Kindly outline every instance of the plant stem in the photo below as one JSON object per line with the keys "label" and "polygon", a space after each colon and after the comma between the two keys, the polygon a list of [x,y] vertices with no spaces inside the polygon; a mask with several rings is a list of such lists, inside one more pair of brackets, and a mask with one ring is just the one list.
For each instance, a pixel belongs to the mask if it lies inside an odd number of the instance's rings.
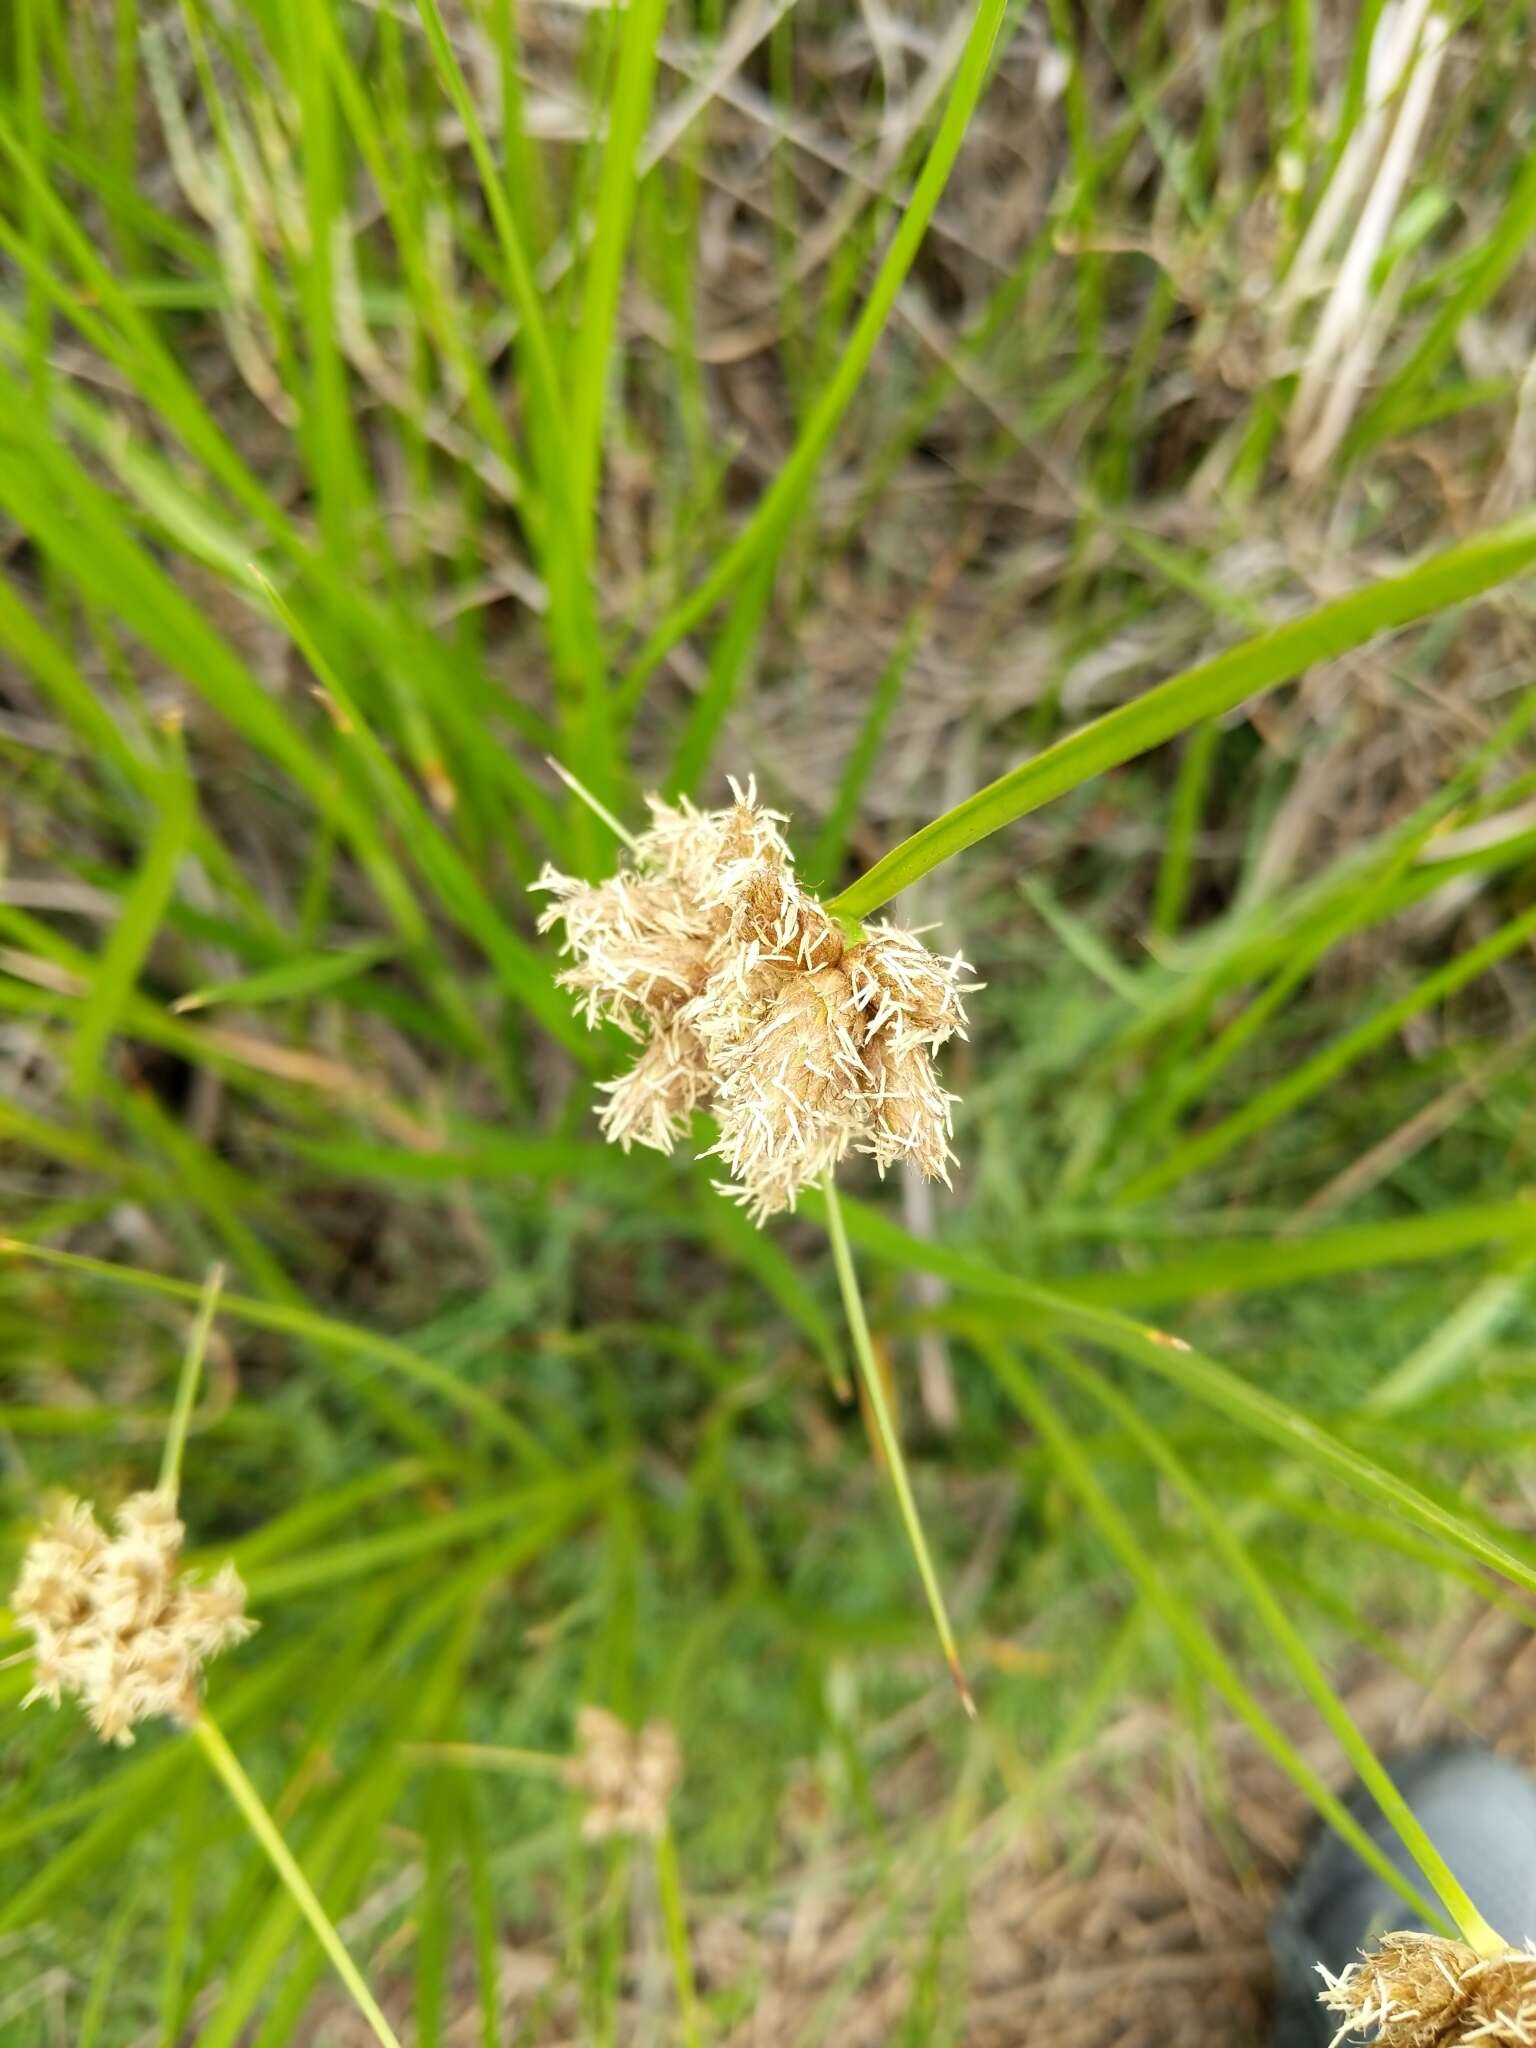
{"label": "plant stem", "polygon": [[683,2048],[697,2048],[700,2037],[696,1990],[689,1948],[687,1926],[675,1840],[668,1826],[655,1842],[655,1864],[658,1889],[674,1976],[681,2027]]}
{"label": "plant stem", "polygon": [[637,846],[637,838],[580,780],[553,755],[545,755],[547,764],[559,778],[625,846],[632,850]]}
{"label": "plant stem", "polygon": [[826,1174],[823,1184],[828,1230],[853,1347],[877,1433],[891,1475],[899,1508],[944,1654],[966,1713],[975,1719],[976,1709],[958,1654],[944,1599],[928,1550],[909,1480],[906,1464],[874,1352],[857,1276],[832,1173]]}
{"label": "plant stem", "polygon": [[567,1770],[570,1759],[560,1755],[527,1749],[456,1742],[403,1744],[401,1754],[415,1762],[455,1765],[470,1768],[558,1778]]}
{"label": "plant stem", "polygon": [[182,1458],[199,1380],[218,1300],[224,1284],[225,1267],[216,1263],[208,1273],[184,1356],[162,1456],[158,1488],[174,1498],[179,1490]]}
{"label": "plant stem", "polygon": [[286,1889],[308,1921],[318,1941],[383,2048],[401,2048],[401,2044],[373,1996],[339,1934],[293,1856],[251,1781],[206,1710],[193,1722],[191,1730],[261,1847],[265,1850]]}

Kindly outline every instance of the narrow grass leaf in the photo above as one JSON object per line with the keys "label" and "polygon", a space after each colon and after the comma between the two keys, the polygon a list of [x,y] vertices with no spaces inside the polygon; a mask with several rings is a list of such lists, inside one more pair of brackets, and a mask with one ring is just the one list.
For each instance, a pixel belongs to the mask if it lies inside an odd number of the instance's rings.
{"label": "narrow grass leaf", "polygon": [[833,1176],[829,1173],[824,1181],[822,1201],[856,1361],[921,1582],[929,1604],[940,1645],[964,1709],[973,1720],[977,1711],[961,1664],[946,1605],[911,1488],[906,1461],[875,1354]]}
{"label": "narrow grass leaf", "polygon": [[[1237,1294],[1287,1287],[1308,1279],[1427,1261],[1507,1245],[1515,1255],[1536,1244],[1536,1200],[1448,1208],[1417,1216],[1271,1239],[1233,1236],[1206,1250],[1121,1271],[1050,1276],[1038,1281],[1009,1270],[989,1258],[911,1235],[879,1209],[844,1195],[841,1202],[852,1241],[888,1262],[927,1271],[970,1291],[1035,1304],[1048,1289],[1055,1299],[1109,1308],[1175,1303],[1206,1295]],[[816,1196],[808,1191],[804,1206],[816,1214]]]}
{"label": "narrow grass leaf", "polygon": [[264,575],[257,578],[272,608],[348,723],[347,742],[355,751],[378,795],[399,821],[418,862],[441,899],[484,950],[505,990],[528,1008],[547,1030],[587,1064],[595,1058],[590,1039],[572,1016],[569,1004],[555,987],[546,957],[508,925],[484,890],[467,860],[439,827],[365,721],[361,709],[286,597]]}
{"label": "narrow grass leaf", "polygon": [[[5,1832],[7,1847],[68,1818],[72,1811],[99,1804],[107,1808],[27,1882],[14,1887],[0,1904],[0,1936],[37,1922],[56,1896],[108,1857],[116,1858],[141,1827],[162,1809],[170,1789],[187,1764],[185,1745],[174,1741],[133,1762],[119,1764],[111,1779],[97,1791],[28,1818]],[[312,1645],[299,1645],[271,1658],[263,1669],[247,1677],[225,1693],[220,1711],[226,1728],[237,1729],[273,1702],[291,1696],[299,1669],[312,1652]]]}
{"label": "narrow grass leaf", "polygon": [[1509,1320],[1531,1289],[1529,1269],[1512,1273],[1498,1272],[1481,1281],[1412,1352],[1375,1384],[1363,1398],[1362,1409],[1374,1416],[1396,1415],[1442,1389],[1472,1357],[1482,1351],[1502,1325]]}
{"label": "narrow grass leaf", "polygon": [[[1245,1596],[1259,1622],[1432,1887],[1463,1938],[1477,1945],[1488,1937],[1487,1926],[1328,1679],[1316,1655],[1282,1606],[1223,1512],[1152,1424],[1105,1377],[1078,1361],[1066,1348],[1052,1343],[1048,1356],[1098,1401],[1188,1502],[1209,1541]],[[1418,1904],[1413,1888],[1387,1875],[1393,1867],[1382,1858],[1372,1866],[1412,1904]]]}
{"label": "narrow grass leaf", "polygon": [[1536,223],[1536,156],[1527,154],[1507,203],[1492,232],[1485,237],[1454,290],[1441,302],[1405,361],[1395,371],[1362,414],[1345,445],[1345,456],[1357,454],[1396,430],[1412,409],[1416,398],[1444,367],[1468,321],[1496,294],[1528,248]]}
{"label": "narrow grass leaf", "polygon": [[876,682],[860,728],[844,762],[834,799],[801,866],[810,887],[825,889],[837,875],[866,788],[875,769],[887,725],[902,696],[910,664],[927,631],[932,609],[926,599],[910,614],[899,640]]}
{"label": "narrow grass leaf", "polygon": [[172,1013],[180,1015],[216,1006],[256,1006],[310,996],[334,988],[394,957],[398,949],[389,941],[373,941],[340,952],[309,955],[250,976],[201,988],[176,999],[170,1006]]}
{"label": "narrow grass leaf", "polygon": [[468,1870],[471,1929],[479,1999],[481,2048],[502,2048],[498,1917],[494,1884],[479,1789],[467,1781],[459,1787],[459,1806],[465,1858]]}
{"label": "narrow grass leaf", "polygon": [[709,766],[718,737],[753,661],[770,604],[779,563],[779,545],[766,546],[759,561],[751,569],[714,643],[702,688],[695,700],[677,745],[664,791],[670,798],[695,793]]}
{"label": "narrow grass leaf", "polygon": [[81,2011],[75,2036],[75,2048],[96,2048],[112,2001],[119,1991],[119,1971],[124,1949],[132,1922],[146,1902],[132,1889],[109,1920],[84,2006]]}
{"label": "narrow grass leaf", "polygon": [[1194,1667],[1220,1694],[1273,1759],[1356,1854],[1414,1910],[1436,1925],[1446,1926],[1436,1908],[1400,1873],[1253,1695],[1200,1617],[1175,1589],[1095,1475],[1084,1450],[1052,1402],[1013,1354],[995,1340],[984,1347],[989,1366],[1023,1415],[1037,1429],[1065,1481]]}
{"label": "narrow grass leaf", "polygon": [[1264,1291],[1322,1277],[1439,1260],[1491,1247],[1506,1246],[1516,1253],[1536,1247],[1536,1201],[1520,1201],[1447,1209],[1309,1234],[1266,1239],[1234,1237],[1208,1250],[1132,1270],[1076,1276],[1051,1283],[1070,1296],[1108,1306],[1166,1304],[1211,1295]]}
{"label": "narrow grass leaf", "polygon": [[1221,721],[1213,717],[1192,729],[1180,763],[1169,822],[1167,841],[1160,864],[1152,914],[1152,930],[1160,936],[1176,932],[1185,912],[1195,863],[1195,844],[1202,818],[1214,763],[1221,743]]}
{"label": "narrow grass leaf", "polygon": [[827,1369],[838,1398],[845,1402],[853,1398],[833,1321],[794,1260],[781,1251],[769,1236],[757,1228],[736,1204],[721,1200],[713,1188],[704,1188],[699,1196],[704,1229],[722,1253],[748,1270],[809,1341]]}
{"label": "narrow grass leaf", "polygon": [[599,485],[601,440],[606,402],[612,381],[616,320],[638,181],[638,155],[651,104],[659,36],[665,19],[668,0],[632,0],[624,9],[618,61],[608,111],[608,126],[572,369],[569,454],[574,517],[590,548]]}
{"label": "narrow grass leaf", "polygon": [[194,786],[179,755],[156,779],[158,813],[138,870],[124,895],[121,910],[95,972],[75,1029],[68,1060],[71,1086],[78,1101],[89,1103],[99,1087],[103,1057],[139,974],[155,940],[175,887],[179,865],[191,838],[196,809]]}
{"label": "narrow grass leaf", "polygon": [[[1388,1506],[1426,1532],[1450,1542],[1475,1559],[1527,1589],[1536,1590],[1536,1558],[1521,1537],[1493,1533],[1471,1515],[1436,1500],[1411,1481],[1354,1448],[1315,1419],[1200,1353],[1182,1338],[1004,1273],[976,1259],[949,1257],[928,1267],[962,1286],[975,1286],[1035,1310],[1044,1329],[1079,1335],[1158,1374],[1207,1407],[1313,1468]],[[928,1264],[934,1250],[867,1209],[861,1218],[850,1217],[850,1234],[878,1256],[897,1259],[903,1266]],[[975,1331],[978,1319],[959,1310],[942,1314],[946,1324]],[[981,1324],[982,1334],[991,1337],[990,1325]]]}
{"label": "narrow grass leaf", "polygon": [[1373,1013],[1292,1071],[1255,1094],[1229,1116],[1184,1141],[1124,1186],[1118,1199],[1131,1204],[1178,1183],[1197,1170],[1213,1164],[1241,1142],[1313,1098],[1363,1056],[1386,1041],[1414,1017],[1450,995],[1536,937],[1536,907],[1424,977],[1403,996]]}
{"label": "narrow grass leaf", "polygon": [[380,1573],[385,1567],[451,1547],[510,1521],[524,1522],[512,1560],[539,1554],[614,1478],[612,1466],[598,1465],[565,1488],[505,1492],[493,1499],[441,1513],[416,1516],[404,1526],[269,1565],[255,1567],[247,1581],[253,1602],[270,1602]]}
{"label": "narrow grass leaf", "polygon": [[1429,557],[1402,575],[1384,579],[1265,633],[1162,683],[1068,736],[990,784],[901,842],[829,906],[847,917],[863,918],[948,858],[1077,786],[1325,660],[1334,659],[1386,631],[1438,613],[1524,573],[1536,564],[1536,520],[1525,518]]}
{"label": "narrow grass leaf", "polygon": [[834,370],[822,389],[786,461],[744,525],[703,581],[662,620],[643,647],[622,684],[623,707],[632,712],[651,674],[670,649],[698,626],[765,550],[772,551],[799,508],[830,441],[857,390],[924,237],[985,85],[992,49],[1006,12],[1007,0],[978,0],[969,35],[959,60],[939,127],[865,304]]}
{"label": "narrow grass leaf", "polygon": [[[484,1393],[442,1366],[390,1338],[373,1334],[300,1306],[265,1301],[237,1294],[224,1294],[220,1300],[220,1316],[302,1339],[324,1352],[378,1363],[455,1408],[501,1442],[527,1454],[527,1433]],[[0,1238],[0,1257],[8,1256],[73,1272],[160,1297],[195,1303],[203,1291],[197,1285],[166,1276],[10,1238]],[[429,1456],[445,1447],[430,1433],[420,1447]],[[539,1450],[539,1462],[547,1462],[547,1454]]]}

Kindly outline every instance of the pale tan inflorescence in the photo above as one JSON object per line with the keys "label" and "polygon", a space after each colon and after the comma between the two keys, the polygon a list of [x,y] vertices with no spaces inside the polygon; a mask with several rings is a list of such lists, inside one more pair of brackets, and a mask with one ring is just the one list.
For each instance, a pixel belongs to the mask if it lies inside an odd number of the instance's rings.
{"label": "pale tan inflorescence", "polygon": [[562,923],[571,966],[559,976],[590,1026],[611,1020],[642,1044],[633,1067],[607,1088],[599,1120],[610,1140],[671,1151],[699,1107],[713,1111],[720,1135],[710,1153],[724,1161],[731,1179],[723,1184],[758,1220],[785,1208],[854,1149],[872,1154],[881,1172],[905,1160],[929,1177],[949,1178],[952,1100],[938,1081],[932,1058],[945,1041],[964,1032],[963,995],[975,987],[960,956],[937,957],[916,934],[882,922],[852,941],[797,879],[778,815],[732,781],[733,805],[712,812],[650,798],[651,825],[634,845],[631,866],[594,885],[546,869],[537,886],[553,898],[539,919],[541,931]]}
{"label": "pale tan inflorescence", "polygon": [[627,1834],[657,1841],[666,1831],[670,1801],[681,1776],[681,1755],[673,1729],[665,1723],[651,1723],[635,1732],[607,1710],[588,1704],[577,1711],[577,1751],[565,1768],[565,1782],[587,1801],[582,1834],[591,1841]]}
{"label": "pale tan inflorescence", "polygon": [[1481,2044],[1481,2048],[1536,2048],[1536,1954],[1514,1950],[1482,1958],[1466,1943],[1417,1932],[1401,1932],[1384,1936],[1378,1947],[1339,1975],[1323,1970],[1322,2004],[1342,2021],[1335,2044],[1362,2039],[1383,2048],[1457,2048],[1457,2044]]}
{"label": "pale tan inflorescence", "polygon": [[189,1723],[200,1709],[202,1663],[250,1634],[256,1625],[245,1616],[245,1587],[228,1563],[204,1583],[176,1569],[184,1532],[170,1493],[153,1491],[132,1495],[116,1513],[116,1535],[104,1533],[88,1504],[67,1501],[40,1530],[26,1553],[11,1604],[17,1622],[35,1638],[35,1681],[26,1703],[43,1699],[57,1707],[66,1693],[79,1697],[102,1739],[127,1745],[135,1723],[162,1714]]}

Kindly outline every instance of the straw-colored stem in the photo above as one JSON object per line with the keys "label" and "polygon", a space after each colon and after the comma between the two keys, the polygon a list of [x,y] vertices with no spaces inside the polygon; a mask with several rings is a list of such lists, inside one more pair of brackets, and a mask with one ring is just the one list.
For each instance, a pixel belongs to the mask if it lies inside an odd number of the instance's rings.
{"label": "straw-colored stem", "polygon": [[204,1711],[192,1725],[192,1733],[304,1917],[382,2048],[402,2048],[399,2040],[373,1996],[334,1925],[288,1847],[252,1783],[212,1719]]}
{"label": "straw-colored stem", "polygon": [[655,1864],[658,1890],[675,1982],[683,2048],[696,2048],[700,2038],[699,2015],[680,1874],[674,1838],[668,1826],[655,1841]]}
{"label": "straw-colored stem", "polygon": [[218,1301],[225,1279],[223,1264],[215,1264],[208,1273],[184,1355],[163,1451],[159,1479],[159,1490],[175,1497],[179,1489],[182,1459],[199,1381]]}
{"label": "straw-colored stem", "polygon": [[898,1505],[947,1664],[966,1712],[974,1719],[976,1707],[963,1672],[943,1596],[927,1546],[910,1484],[905,1461],[874,1351],[856,1271],[833,1178],[829,1172],[823,1183],[828,1229],[845,1312],[857,1362],[878,1437],[892,1479]]}

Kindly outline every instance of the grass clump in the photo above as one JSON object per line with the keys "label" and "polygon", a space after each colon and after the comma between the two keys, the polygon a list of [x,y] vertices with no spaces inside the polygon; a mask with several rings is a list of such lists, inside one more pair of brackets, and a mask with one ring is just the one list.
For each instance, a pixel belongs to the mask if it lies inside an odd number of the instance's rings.
{"label": "grass clump", "polygon": [[[1350,1684],[1476,1597],[1516,1609],[1536,1582],[1518,1503],[1530,1394],[1531,689],[1525,347],[1531,181],[1516,117],[1525,10],[1265,7],[871,13],[325,4],[19,0],[0,50],[0,1186],[6,1586],[55,1487],[112,1506],[146,1491],[169,1423],[185,1520],[237,1571],[264,1626],[209,1694],[256,1802],[225,1815],[170,1726],[105,1759],[67,1716],[18,1720],[0,1790],[0,2018],[43,2039],[289,2043],[325,2023],[337,1927],[387,2025],[415,2039],[737,2038],[760,2004],[788,2040],[949,2039],[990,1966],[965,1930],[1008,1842],[1050,1825],[1068,1857],[1104,1839],[1083,1759],[1164,1696],[1217,1825],[1232,1725],[1335,1822],[1338,1771],[1373,1754]],[[591,1843],[564,1775],[584,1702],[616,1729],[672,1728],[685,1767],[663,1825]],[[724,817],[724,760],[758,773],[753,875],[680,888],[671,860]],[[956,1713],[882,1496],[892,1488],[949,1656],[979,1696],[974,1730]],[[195,1403],[181,1327],[216,1262],[229,1270]],[[23,1602],[4,1615],[0,1707],[35,1682]],[[962,968],[909,936],[936,923],[987,986],[961,1039]],[[568,986],[527,891],[550,873]],[[658,791],[640,855],[613,850]],[[721,1161],[764,1229],[709,1184]]]}

